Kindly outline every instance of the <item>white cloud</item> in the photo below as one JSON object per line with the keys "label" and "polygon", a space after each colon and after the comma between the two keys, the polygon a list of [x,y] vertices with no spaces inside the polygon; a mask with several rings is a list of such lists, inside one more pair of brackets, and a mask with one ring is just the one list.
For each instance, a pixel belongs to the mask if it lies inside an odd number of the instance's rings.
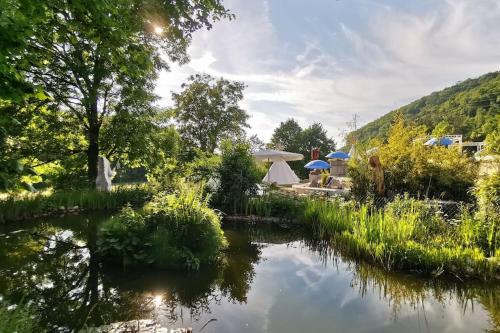
{"label": "white cloud", "polygon": [[[286,24],[296,25],[302,22],[273,21],[272,10],[287,11],[286,7],[273,8],[273,2],[261,1],[231,0],[225,5],[237,14],[236,21],[216,23],[213,30],[196,33],[190,51],[192,62],[182,67],[173,66],[172,72],[162,74],[157,91],[164,99],[162,103],[169,104],[170,90],[178,90],[180,85],[189,74],[200,71],[245,82],[248,86],[245,95],[244,105],[251,115],[249,133],[255,133],[265,140],[269,139],[274,128],[289,117],[297,118],[303,127],[319,120],[336,139],[340,141],[340,132],[356,112],[364,124],[395,108],[431,92],[451,85],[458,81],[500,69],[500,2],[495,0],[470,1],[464,0],[435,1],[427,10],[413,11],[384,4],[370,7],[369,16],[361,18],[365,25],[348,18],[342,23],[333,21],[321,25],[324,34],[307,30],[306,24],[300,36],[292,36],[281,33],[288,30]],[[319,20],[314,15],[321,12],[322,2],[309,5],[311,11],[303,14],[310,26]],[[370,3],[359,0],[350,2],[355,7]]]}

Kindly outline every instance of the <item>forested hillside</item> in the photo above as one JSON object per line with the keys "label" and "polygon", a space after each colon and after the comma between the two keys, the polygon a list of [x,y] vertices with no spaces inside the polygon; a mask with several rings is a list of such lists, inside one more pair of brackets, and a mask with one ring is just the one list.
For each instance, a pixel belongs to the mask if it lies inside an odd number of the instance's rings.
{"label": "forested hillside", "polygon": [[401,111],[406,119],[413,121],[419,125],[426,125],[430,132],[440,123],[449,125],[448,134],[462,134],[466,140],[483,140],[485,135],[496,129],[500,128],[500,71],[486,74],[476,79],[468,79],[453,86],[421,98],[407,105],[392,111],[378,119],[360,128],[357,132],[358,140],[366,141],[374,137],[385,137],[392,120],[396,112]]}

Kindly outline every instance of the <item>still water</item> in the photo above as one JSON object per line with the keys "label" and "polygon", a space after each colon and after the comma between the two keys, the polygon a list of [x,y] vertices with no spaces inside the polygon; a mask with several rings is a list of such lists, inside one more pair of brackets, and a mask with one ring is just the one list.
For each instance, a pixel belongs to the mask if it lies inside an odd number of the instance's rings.
{"label": "still water", "polygon": [[477,283],[460,283],[456,281],[432,280],[401,274],[387,273],[377,268],[342,257],[327,243],[313,240],[306,230],[232,224],[223,226],[230,245],[224,261],[195,273],[186,273],[104,267],[96,254],[96,233],[98,226],[106,216],[72,216],[30,225],[11,225],[0,230],[0,295],[9,302],[28,301],[34,305],[49,331],[72,331],[113,322],[140,319],[154,319],[165,327],[193,327],[195,332],[213,333],[239,332],[500,332],[500,286]]}

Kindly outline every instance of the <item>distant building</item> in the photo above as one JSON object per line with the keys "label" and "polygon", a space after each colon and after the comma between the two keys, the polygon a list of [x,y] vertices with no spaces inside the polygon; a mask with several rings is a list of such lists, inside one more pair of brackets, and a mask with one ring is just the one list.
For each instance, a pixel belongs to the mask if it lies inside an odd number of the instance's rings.
{"label": "distant building", "polygon": [[453,140],[453,145],[458,145],[462,151],[466,150],[473,153],[480,152],[484,149],[486,143],[482,142],[475,142],[469,141],[463,142],[463,136],[461,135],[445,135],[445,137],[450,139]]}

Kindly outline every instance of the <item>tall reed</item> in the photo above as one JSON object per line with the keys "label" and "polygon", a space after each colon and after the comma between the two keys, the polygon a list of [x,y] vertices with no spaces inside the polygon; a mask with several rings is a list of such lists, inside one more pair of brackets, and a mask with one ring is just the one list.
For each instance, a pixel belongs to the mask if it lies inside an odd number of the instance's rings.
{"label": "tall reed", "polygon": [[34,218],[41,215],[56,213],[78,207],[79,210],[87,210],[92,211],[117,209],[122,207],[127,204],[136,205],[142,204],[150,197],[150,193],[145,186],[138,185],[138,186],[117,187],[110,192],[102,192],[88,189],[21,195],[17,195],[10,196],[0,201],[0,223],[4,223],[10,221]]}
{"label": "tall reed", "polygon": [[438,275],[446,273],[458,276],[473,276],[483,278],[500,278],[500,249],[496,248],[491,256],[491,242],[480,241],[489,237],[490,229],[482,227],[481,221],[465,210],[460,220],[455,225],[445,221],[437,208],[430,202],[417,200],[406,197],[398,197],[383,209],[379,209],[366,205],[357,206],[353,203],[337,199],[298,198],[268,195],[251,201],[249,211],[255,214],[263,214],[291,219],[310,226],[318,237],[333,239],[338,247],[350,254],[367,259],[381,265],[387,269],[395,269],[416,270],[427,274]]}

